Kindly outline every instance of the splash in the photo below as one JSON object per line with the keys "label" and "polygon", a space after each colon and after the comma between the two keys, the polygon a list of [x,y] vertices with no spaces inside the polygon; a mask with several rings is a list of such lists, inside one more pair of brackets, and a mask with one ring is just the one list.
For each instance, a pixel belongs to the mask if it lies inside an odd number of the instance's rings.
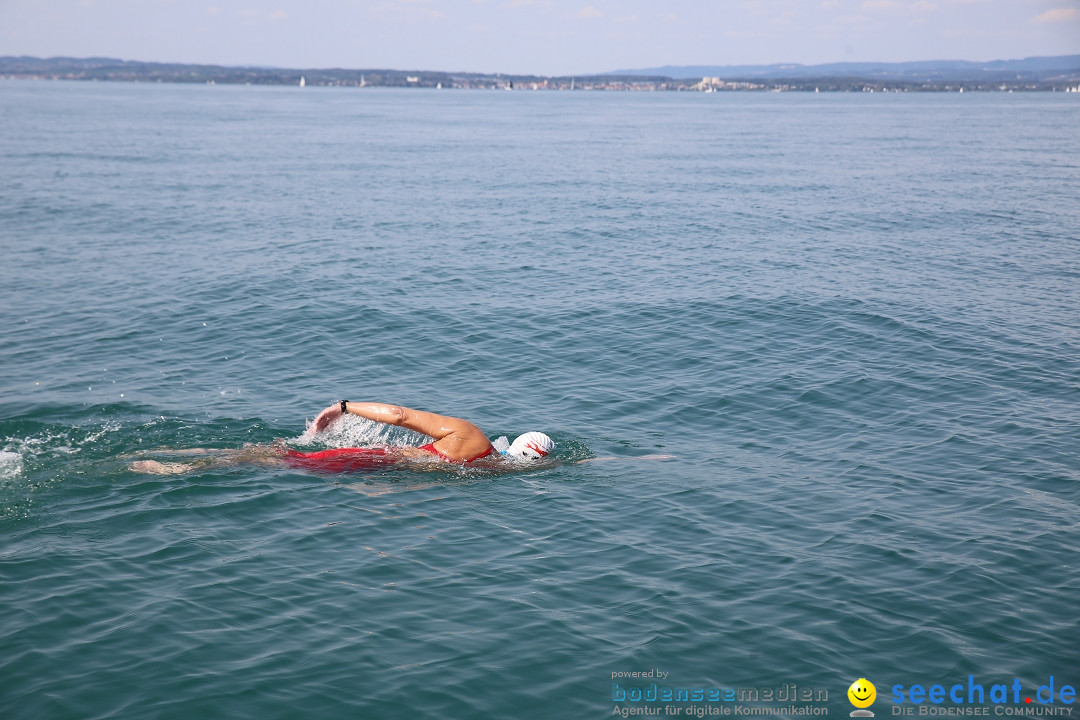
{"label": "splash", "polygon": [[12,455],[32,461],[54,457],[78,455],[89,449],[94,449],[104,446],[103,441],[116,435],[123,427],[117,422],[107,422],[102,424],[83,427],[56,427],[44,426],[37,432],[24,437],[10,436],[4,439],[5,450],[0,451],[0,459],[5,463],[14,462],[5,456]]}
{"label": "splash", "polygon": [[356,416],[350,416],[338,419],[322,432],[315,433],[312,422],[307,423],[306,431],[288,442],[302,446],[320,445],[330,447],[360,447],[421,445],[432,440],[423,434],[398,427],[387,425]]}
{"label": "splash", "polygon": [[23,465],[22,455],[16,452],[4,451],[0,451],[0,480],[10,480],[16,478],[22,473]]}

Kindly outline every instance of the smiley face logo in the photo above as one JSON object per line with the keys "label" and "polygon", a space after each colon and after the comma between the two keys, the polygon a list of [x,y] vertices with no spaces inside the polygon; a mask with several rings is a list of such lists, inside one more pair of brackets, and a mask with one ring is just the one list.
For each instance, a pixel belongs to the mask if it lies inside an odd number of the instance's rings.
{"label": "smiley face logo", "polygon": [[866,708],[873,704],[876,698],[876,688],[872,683],[864,678],[858,678],[848,689],[848,697],[853,706],[862,709]]}

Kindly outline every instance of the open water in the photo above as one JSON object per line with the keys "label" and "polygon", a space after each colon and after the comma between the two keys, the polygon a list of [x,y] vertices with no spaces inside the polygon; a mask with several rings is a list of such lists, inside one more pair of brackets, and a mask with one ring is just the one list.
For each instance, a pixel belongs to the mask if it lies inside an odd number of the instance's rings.
{"label": "open water", "polygon": [[[1022,685],[1018,702],[985,709],[1080,709],[1059,694],[1080,680],[1080,96],[1060,94],[905,95],[504,93],[4,82],[0,92],[0,718],[603,718],[630,708],[690,716],[748,707],[847,718],[847,686],[863,676],[877,685],[877,717],[930,706],[893,702],[891,687],[961,683]],[[387,401],[470,418],[493,436],[543,429],[560,443],[557,466],[502,476],[452,468],[333,477],[252,465],[157,477],[129,471],[131,455],[158,448],[231,448],[281,437],[310,448],[304,421],[338,398]],[[740,700],[648,700],[650,684],[663,688],[779,689]],[[326,444],[416,440],[355,421],[331,433]],[[1024,703],[1053,678],[1054,705]],[[794,685],[815,695],[810,703],[782,702]],[[660,670],[662,678],[615,675]]]}

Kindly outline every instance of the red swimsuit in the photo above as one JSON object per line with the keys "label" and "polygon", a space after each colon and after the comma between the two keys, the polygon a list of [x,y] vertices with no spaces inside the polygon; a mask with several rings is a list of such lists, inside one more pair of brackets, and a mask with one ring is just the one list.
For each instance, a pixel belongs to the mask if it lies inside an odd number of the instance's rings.
{"label": "red swimsuit", "polygon": [[[325,472],[343,473],[377,469],[393,465],[397,459],[392,449],[388,447],[376,447],[372,448],[335,448],[307,453],[288,448],[284,457],[286,463],[293,467]],[[430,443],[419,448],[449,462],[455,462],[434,447],[434,443]],[[486,451],[465,462],[472,462],[488,456],[496,451],[490,446]]]}
{"label": "red swimsuit", "polygon": [[287,450],[284,458],[286,463],[293,467],[325,472],[351,472],[367,470],[373,470],[393,464],[395,459],[389,448],[376,447],[374,448],[335,448],[307,453],[291,449]]}

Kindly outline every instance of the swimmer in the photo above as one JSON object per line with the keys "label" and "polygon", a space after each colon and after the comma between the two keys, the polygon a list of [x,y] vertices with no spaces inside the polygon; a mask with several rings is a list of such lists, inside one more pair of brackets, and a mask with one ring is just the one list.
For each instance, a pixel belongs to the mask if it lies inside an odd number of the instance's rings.
{"label": "swimmer", "polygon": [[313,452],[303,452],[287,447],[282,440],[269,445],[248,445],[236,450],[210,450],[196,449],[172,452],[176,454],[209,456],[194,462],[164,462],[144,460],[134,462],[129,466],[134,472],[159,474],[178,474],[197,469],[219,467],[244,463],[275,466],[280,465],[326,472],[349,472],[402,464],[430,466],[433,461],[467,466],[482,461],[482,465],[497,465],[504,459],[522,463],[534,463],[542,460],[554,450],[555,444],[544,432],[527,432],[499,451],[476,425],[462,419],[399,406],[372,402],[357,403],[344,400],[322,410],[309,427],[315,433],[321,433],[343,416],[349,414],[387,425],[398,426],[430,436],[434,441],[419,447],[400,447],[336,448]]}

